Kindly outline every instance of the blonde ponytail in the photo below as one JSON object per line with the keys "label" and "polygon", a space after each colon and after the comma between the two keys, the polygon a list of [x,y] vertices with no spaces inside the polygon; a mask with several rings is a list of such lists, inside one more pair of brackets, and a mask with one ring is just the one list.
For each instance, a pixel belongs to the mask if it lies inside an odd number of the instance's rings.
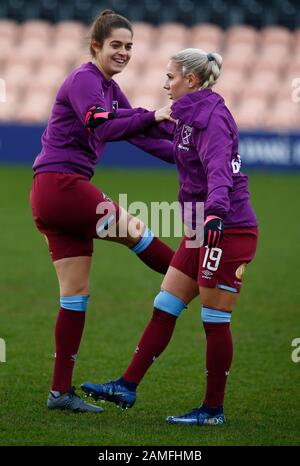
{"label": "blonde ponytail", "polygon": [[216,83],[220,76],[222,67],[222,57],[217,53],[208,53],[201,49],[189,48],[181,51],[172,56],[171,59],[181,67],[183,76],[184,76],[191,72],[195,73],[199,80],[200,85],[199,89],[211,88]]}

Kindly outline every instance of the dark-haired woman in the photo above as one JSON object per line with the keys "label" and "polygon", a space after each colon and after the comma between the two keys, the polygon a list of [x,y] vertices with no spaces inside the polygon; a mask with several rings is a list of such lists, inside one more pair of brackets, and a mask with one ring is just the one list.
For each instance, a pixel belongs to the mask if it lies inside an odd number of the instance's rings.
{"label": "dark-haired woman", "polygon": [[90,180],[93,175],[95,165],[103,153],[106,141],[110,141],[137,137],[136,144],[154,154],[172,162],[172,143],[140,137],[153,123],[169,118],[170,109],[166,107],[155,112],[148,112],[142,109],[131,109],[126,97],[111,77],[123,70],[130,60],[133,34],[130,21],[106,9],[95,21],[92,27],[90,49],[93,60],[71,72],[58,91],[47,127],[42,137],[42,148],[33,165],[34,177],[31,195],[31,204],[34,220],[38,229],[45,236],[57,275],[60,289],[60,306],[55,328],[55,362],[51,389],[47,404],[49,409],[64,409],[81,412],[101,412],[101,408],[84,402],[72,389],[72,373],[82,335],[89,298],[89,278],[93,248],[93,238],[102,237],[125,245],[138,255],[141,260],[154,270],[164,274],[173,256],[173,251],[156,237],[138,218],[132,217],[92,184]]}

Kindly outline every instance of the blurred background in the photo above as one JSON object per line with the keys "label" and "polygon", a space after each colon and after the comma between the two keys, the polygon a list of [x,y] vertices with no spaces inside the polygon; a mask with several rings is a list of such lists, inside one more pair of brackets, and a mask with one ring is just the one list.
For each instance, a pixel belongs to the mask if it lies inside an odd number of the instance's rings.
{"label": "blurred background", "polygon": [[[195,47],[218,52],[224,57],[223,74],[214,89],[222,95],[241,129],[241,154],[245,165],[295,168],[300,166],[300,144],[298,136],[300,128],[300,3],[296,0],[228,0],[168,0],[146,0],[138,2],[133,0],[66,0],[62,2],[55,0],[2,0],[0,6],[0,156],[2,160],[34,158],[39,149],[39,139],[48,117],[58,88],[70,70],[89,60],[88,45],[89,25],[102,9],[111,8],[129,18],[134,24],[134,45],[132,59],[124,72],[115,78],[133,106],[142,106],[152,110],[166,103],[166,95],[162,88],[165,77],[165,66],[171,54],[186,47]],[[147,163],[159,165],[159,161],[147,159]],[[24,136],[28,142],[25,155],[24,146]],[[33,126],[33,132],[29,132],[28,124]],[[111,162],[120,163],[116,158]]]}

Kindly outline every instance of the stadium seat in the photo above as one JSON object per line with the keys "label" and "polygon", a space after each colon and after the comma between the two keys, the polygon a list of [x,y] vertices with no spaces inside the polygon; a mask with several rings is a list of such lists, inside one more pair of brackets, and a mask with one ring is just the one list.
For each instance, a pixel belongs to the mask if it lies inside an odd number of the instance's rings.
{"label": "stadium seat", "polygon": [[151,24],[143,22],[137,22],[133,23],[133,38],[134,48],[141,43],[146,43],[149,47],[152,43],[153,45],[153,40],[156,36],[156,28],[154,28]]}
{"label": "stadium seat", "polygon": [[284,68],[285,77],[286,76],[290,76],[291,78],[296,77],[300,77],[300,53],[297,53],[297,50],[294,51],[296,52],[291,55],[289,60],[286,64]]}
{"label": "stadium seat", "polygon": [[223,30],[218,26],[214,24],[204,23],[203,24],[199,24],[192,27],[190,31],[190,35],[193,39],[201,41],[202,40],[212,41],[220,44],[223,39]]}
{"label": "stadium seat", "polygon": [[14,54],[15,48],[15,44],[12,37],[1,37],[0,40],[0,71],[4,66],[9,58]]}
{"label": "stadium seat", "polygon": [[239,98],[241,92],[245,84],[245,80],[243,71],[238,70],[234,70],[230,71],[225,68],[219,79],[217,83],[214,87],[214,90],[227,99],[235,99]]}
{"label": "stadium seat", "polygon": [[281,26],[269,26],[262,29],[260,35],[260,43],[261,43],[263,47],[267,45],[283,45],[287,47],[290,47],[292,42],[292,35],[290,31],[286,28]]}
{"label": "stadium seat", "polygon": [[219,42],[217,41],[210,41],[203,39],[193,39],[189,45],[189,46],[193,48],[197,48],[203,50],[208,53],[209,52],[213,52],[222,53],[221,46]]}
{"label": "stadium seat", "polygon": [[80,41],[83,41],[87,34],[87,29],[81,22],[77,21],[61,21],[54,27],[54,31],[55,41],[59,41],[63,39],[68,39]]}
{"label": "stadium seat", "polygon": [[[88,50],[84,51],[85,50],[81,50],[81,52],[75,60],[72,65],[72,68],[75,68],[81,65],[81,64],[89,62],[92,59],[90,54]],[[58,61],[62,60],[66,64],[64,57],[59,56],[61,57],[57,57]]]}
{"label": "stadium seat", "polygon": [[287,130],[300,129],[300,103],[294,103],[289,99],[282,99],[276,101],[275,105],[270,108],[265,114],[264,123],[264,127],[269,129],[282,130]]}
{"label": "stadium seat", "polygon": [[[223,96],[226,103],[236,116],[241,127],[246,128],[262,127],[264,114],[268,116],[266,126],[274,128],[280,124],[280,104],[284,106],[284,115],[289,109],[290,115],[281,126],[297,128],[296,118],[300,113],[292,101],[292,94],[298,91],[292,85],[293,79],[300,78],[300,28],[292,32],[285,27],[275,26],[262,27],[261,32],[250,25],[239,25],[235,24],[224,30],[218,25],[204,22],[190,27],[177,23],[176,14],[173,21],[156,26],[142,21],[134,23],[134,43],[131,59],[125,71],[114,78],[124,92],[134,104],[143,105],[148,108],[155,108],[167,102],[167,96],[163,88],[166,77],[166,65],[173,54],[187,47],[194,47],[213,52],[220,52],[223,58],[223,68],[221,77],[214,90]],[[36,19],[19,24],[12,20],[0,20],[0,71],[12,96],[33,95],[35,103],[41,95],[52,101],[57,88],[71,69],[92,59],[89,52],[88,29],[81,21],[67,20],[53,25],[48,21]],[[46,117],[38,108],[33,113],[25,109],[23,117],[33,121]],[[143,5],[151,16],[155,10],[162,11],[163,4],[162,0],[157,0],[155,5]],[[208,0],[203,7],[203,18],[210,18]],[[80,1],[72,6],[67,0],[64,11],[79,7]],[[9,117],[9,111],[2,110],[1,118]],[[90,1],[94,13],[100,9]],[[55,0],[56,8],[62,9]],[[136,14],[142,6],[137,5]],[[43,0],[43,9],[48,1]]]}
{"label": "stadium seat", "polygon": [[148,65],[146,69],[154,69],[152,68],[161,69],[163,73],[164,72],[165,72],[167,64],[172,56],[182,49],[182,47],[179,47],[178,44],[166,43],[168,44],[162,44],[162,46],[152,51],[152,53],[148,58],[146,61]]}
{"label": "stadium seat", "polygon": [[142,95],[138,88],[133,94],[130,100],[132,107],[141,107],[151,111],[155,110],[159,108],[164,105],[166,105],[168,101],[166,97],[160,92],[153,93],[148,91],[143,93]]}
{"label": "stadium seat", "polygon": [[49,63],[54,64],[64,64],[64,66],[71,67],[78,58],[82,56],[82,49],[78,47],[73,43],[69,41],[65,41],[62,46],[58,43],[49,48],[47,52],[47,56],[41,58],[40,63],[45,63],[45,64]]}
{"label": "stadium seat", "polygon": [[229,46],[226,52],[221,54],[223,58],[223,67],[225,71],[227,69],[239,71],[245,73],[250,71],[253,65],[257,58],[257,55],[254,49],[243,44],[239,45],[241,46],[236,45],[233,47]]}
{"label": "stadium seat", "polygon": [[255,45],[251,43],[245,42],[237,42],[235,43],[226,43],[225,53],[229,56],[231,55],[235,55],[239,57],[239,58],[242,56],[251,57],[258,52]]}
{"label": "stadium seat", "polygon": [[33,78],[32,70],[29,66],[20,64],[14,64],[6,66],[5,70],[3,74],[3,78],[5,79],[8,92],[11,90],[17,90],[22,91],[24,88]]}
{"label": "stadium seat", "polygon": [[48,119],[52,103],[51,96],[44,95],[46,93],[39,93],[36,92],[32,93],[28,93],[22,105],[17,114],[17,121],[27,123],[37,123],[44,122]]}
{"label": "stadium seat", "polygon": [[289,61],[290,57],[290,52],[286,45],[280,44],[271,45],[267,44],[262,48],[260,53],[255,60],[254,67],[255,69],[260,70],[278,72],[278,73],[282,72],[285,67]]}
{"label": "stadium seat", "polygon": [[140,107],[144,108],[148,110],[152,111],[158,108],[158,105],[156,104],[157,100],[154,95],[146,95],[142,96],[139,94],[134,94],[131,99],[131,104],[133,108]]}
{"label": "stadium seat", "polygon": [[0,41],[3,38],[15,40],[18,38],[19,31],[19,27],[17,23],[15,21],[7,19],[0,19]]}
{"label": "stadium seat", "polygon": [[150,67],[151,61],[151,56],[153,52],[153,50],[151,47],[151,43],[134,41],[134,45],[133,45],[131,58],[129,64],[130,69],[134,69],[140,72],[144,69],[149,65]]}
{"label": "stadium seat", "polygon": [[139,79],[135,86],[135,91],[141,94],[145,93],[149,93],[152,95],[156,95],[162,91],[164,84],[166,80],[166,75],[163,69],[158,68],[151,70],[147,70],[147,72],[143,75],[141,79]]}
{"label": "stadium seat", "polygon": [[53,34],[53,26],[49,22],[41,20],[33,20],[31,21],[26,21],[19,27],[20,31],[20,36],[23,41],[30,39],[37,39],[45,43],[49,43],[51,41]]}
{"label": "stadium seat", "polygon": [[[36,39],[31,39],[20,43],[20,46],[15,49],[16,55],[20,57],[21,62],[27,63],[31,66],[35,66],[48,52],[48,47],[44,43],[39,41]],[[12,57],[12,61],[16,61],[14,57]]]}
{"label": "stadium seat", "polygon": [[135,69],[130,69],[128,64],[128,68],[122,73],[118,74],[113,78],[127,97],[131,94],[139,83],[140,82],[140,78],[136,76],[136,72]]}
{"label": "stadium seat", "polygon": [[55,65],[45,65],[39,69],[39,71],[35,74],[35,78],[36,86],[42,88],[46,87],[48,83],[49,89],[50,90],[57,87],[61,84],[67,73],[67,68]]}
{"label": "stadium seat", "polygon": [[255,28],[251,26],[247,25],[238,25],[230,27],[226,30],[226,46],[228,47],[232,45],[241,44],[248,44],[256,47],[258,42],[259,34]]}
{"label": "stadium seat", "polygon": [[284,79],[280,80],[280,84],[277,90],[276,94],[276,98],[280,100],[292,100],[293,96],[298,95],[300,95],[300,94],[297,89],[300,89],[300,74],[296,75],[287,75]]}
{"label": "stadium seat", "polygon": [[292,46],[293,44],[295,50],[296,52],[300,44],[300,28],[296,28],[293,33],[292,42]]}
{"label": "stadium seat", "polygon": [[6,102],[1,102],[0,105],[0,121],[5,122],[14,121],[15,119],[15,112],[16,104],[20,102],[19,93],[17,90],[11,91],[13,90],[7,90],[6,95]]}
{"label": "stadium seat", "polygon": [[177,41],[179,41],[185,44],[188,39],[188,29],[184,25],[176,23],[165,23],[163,24],[157,28],[157,32],[158,34],[157,39],[161,44],[165,41],[171,42],[172,40]]}
{"label": "stadium seat", "polygon": [[265,103],[262,99],[254,98],[250,98],[248,99],[244,99],[239,106],[234,109],[234,116],[236,119],[238,127],[242,129],[259,129],[262,127],[264,120],[264,116],[267,108]]}
{"label": "stadium seat", "polygon": [[267,101],[275,97],[276,97],[281,84],[278,75],[269,71],[258,71],[252,75],[252,78],[247,81],[244,86],[240,96],[242,99],[253,98],[263,99],[263,100]]}

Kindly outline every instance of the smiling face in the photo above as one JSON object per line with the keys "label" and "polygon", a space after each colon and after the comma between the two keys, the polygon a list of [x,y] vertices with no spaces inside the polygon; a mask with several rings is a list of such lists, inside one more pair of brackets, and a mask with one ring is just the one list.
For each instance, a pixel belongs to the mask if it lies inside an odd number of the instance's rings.
{"label": "smiling face", "polygon": [[199,82],[194,73],[189,73],[183,77],[182,73],[181,68],[174,60],[170,60],[167,66],[167,78],[163,88],[167,90],[169,98],[174,101],[178,100],[181,97],[191,92],[195,92],[199,87]]}
{"label": "smiling face", "polygon": [[111,79],[116,74],[122,71],[128,63],[131,57],[132,41],[132,34],[128,29],[122,28],[112,29],[110,36],[104,40],[102,48],[99,46],[96,41],[93,41],[92,45],[95,52],[95,62],[106,78]]}

